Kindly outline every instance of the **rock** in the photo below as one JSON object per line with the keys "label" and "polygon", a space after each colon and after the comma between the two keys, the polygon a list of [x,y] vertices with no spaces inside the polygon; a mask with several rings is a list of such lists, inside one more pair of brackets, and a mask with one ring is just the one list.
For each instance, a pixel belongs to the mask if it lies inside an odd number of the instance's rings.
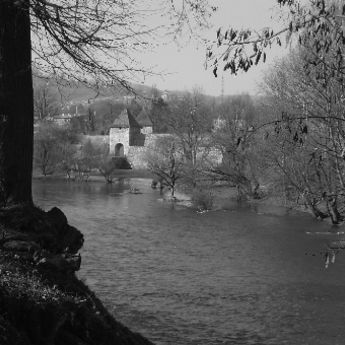
{"label": "rock", "polygon": [[28,344],[28,341],[18,333],[18,331],[9,321],[4,319],[0,314],[0,344],[3,345],[24,345]]}
{"label": "rock", "polygon": [[80,255],[68,255],[60,254],[58,255],[51,255],[47,257],[42,258],[37,262],[37,266],[41,268],[48,269],[61,272],[71,272],[71,273],[79,270],[80,268],[81,263],[81,259]]}
{"label": "rock", "polygon": [[83,236],[80,231],[73,227],[68,224],[67,219],[65,215],[61,210],[55,207],[46,213],[46,214],[51,227],[56,234],[56,241],[57,239],[56,248],[56,252],[62,252],[66,251],[73,254],[77,253],[82,246],[84,241]]}
{"label": "rock", "polygon": [[64,252],[66,252],[74,254],[78,252],[79,250],[83,245],[84,239],[82,233],[74,227],[69,225],[67,225],[67,231],[64,232],[62,237],[60,240],[60,249],[61,247]]}
{"label": "rock", "polygon": [[74,254],[83,246],[83,236],[80,231],[68,224],[67,219],[63,212],[59,209],[55,207],[46,212],[36,207],[30,206],[26,206],[24,207],[15,207],[4,209],[0,209],[0,222],[11,236],[21,237],[24,236],[30,240],[34,241],[40,245],[42,249],[48,250],[56,254],[59,253],[68,252]]}
{"label": "rock", "polygon": [[64,227],[68,225],[67,219],[65,215],[59,208],[55,207],[52,208],[52,209],[45,213],[47,215],[49,220],[54,227],[59,230],[63,230]]}
{"label": "rock", "polygon": [[40,250],[40,246],[35,242],[31,241],[17,240],[10,240],[6,242],[5,242],[2,247],[5,250],[11,251],[26,252],[33,252],[39,250]]}

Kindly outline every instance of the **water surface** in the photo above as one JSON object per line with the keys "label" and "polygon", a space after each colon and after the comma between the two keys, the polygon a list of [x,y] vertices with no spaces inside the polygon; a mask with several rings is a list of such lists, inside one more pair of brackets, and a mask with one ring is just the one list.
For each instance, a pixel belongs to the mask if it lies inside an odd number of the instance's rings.
{"label": "water surface", "polygon": [[[82,268],[79,274],[104,302],[119,321],[160,345],[216,345],[220,344],[247,345],[331,345],[344,344],[345,334],[345,262],[343,253],[337,254],[336,263],[326,270],[320,252],[324,251],[327,239],[339,239],[337,235],[314,235],[329,231],[329,225],[314,220],[307,214],[288,215],[284,212],[263,214],[247,207],[237,207],[200,214],[190,209],[179,207],[161,201],[159,193],[150,189],[150,181],[143,179],[121,180],[112,186],[100,183],[71,183],[60,181],[34,181],[34,192],[36,203],[46,209],[55,206],[60,207],[66,214],[71,224],[79,228],[85,236],[85,244],[82,253]],[[129,194],[130,186],[138,187],[144,194]]]}

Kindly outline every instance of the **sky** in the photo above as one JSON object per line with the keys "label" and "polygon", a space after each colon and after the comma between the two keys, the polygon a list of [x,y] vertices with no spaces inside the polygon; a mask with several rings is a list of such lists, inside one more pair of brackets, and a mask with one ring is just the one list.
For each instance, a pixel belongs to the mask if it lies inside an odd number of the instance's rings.
{"label": "sky", "polygon": [[[287,49],[276,47],[272,48],[268,55],[267,64],[256,66],[246,73],[242,72],[237,76],[230,75],[230,73],[222,73],[216,79],[212,73],[212,67],[205,71],[205,46],[192,40],[184,46],[180,46],[173,42],[160,46],[160,47],[141,55],[140,59],[144,65],[149,65],[153,67],[155,71],[162,71],[163,75],[146,78],[144,82],[147,85],[154,85],[160,89],[165,90],[190,90],[194,87],[201,87],[205,93],[216,96],[221,95],[222,87],[222,79],[224,79],[224,94],[231,94],[248,93],[256,96],[260,91],[260,82],[264,73],[268,70],[269,66],[275,59],[280,57],[287,53]],[[208,38],[215,38],[217,29],[220,27],[227,28],[229,25],[235,28],[251,28],[259,30],[269,26],[277,29],[283,25],[279,18],[279,8],[276,4],[276,0],[217,0],[218,10],[212,19],[212,23],[213,27],[203,33]]]}

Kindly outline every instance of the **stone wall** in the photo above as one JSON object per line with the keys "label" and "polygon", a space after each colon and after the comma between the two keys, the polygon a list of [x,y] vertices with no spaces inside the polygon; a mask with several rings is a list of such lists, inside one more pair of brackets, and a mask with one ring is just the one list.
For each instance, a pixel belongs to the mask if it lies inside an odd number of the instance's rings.
{"label": "stone wall", "polygon": [[144,146],[141,147],[137,146],[131,146],[128,153],[127,158],[131,165],[133,169],[143,169],[147,168],[146,155],[148,148]]}
{"label": "stone wall", "polygon": [[147,151],[151,149],[159,138],[161,138],[169,136],[170,135],[164,134],[154,134],[150,133],[145,135],[145,140],[143,144],[143,146],[130,146],[128,151],[127,158],[130,163],[131,164],[133,169],[143,169],[147,168],[146,155]]}
{"label": "stone wall", "polygon": [[170,136],[170,134],[154,134],[150,133],[152,134],[147,134],[145,137],[145,147],[152,147],[158,139],[165,138]]}

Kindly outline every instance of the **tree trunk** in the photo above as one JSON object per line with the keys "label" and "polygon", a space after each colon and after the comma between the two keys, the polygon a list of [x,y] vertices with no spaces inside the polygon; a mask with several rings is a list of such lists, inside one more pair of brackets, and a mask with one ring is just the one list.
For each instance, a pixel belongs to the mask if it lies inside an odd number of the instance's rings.
{"label": "tree trunk", "polygon": [[308,195],[306,195],[304,196],[306,204],[309,208],[313,214],[317,219],[324,219],[328,217],[328,215],[317,208],[315,200],[311,200]]}
{"label": "tree trunk", "polygon": [[31,60],[31,44],[30,29],[29,0],[14,1],[10,0],[0,0],[0,7],[0,189],[2,205],[31,204],[32,200],[31,180],[32,176],[33,136],[33,94]]}
{"label": "tree trunk", "polygon": [[171,197],[174,198],[175,196],[175,183],[172,183],[171,190]]}
{"label": "tree trunk", "polygon": [[332,224],[336,225],[342,223],[340,222],[344,221],[344,217],[342,216],[338,210],[337,203],[337,199],[338,198],[335,197],[327,199],[327,206],[328,212],[331,218],[332,222]]}

